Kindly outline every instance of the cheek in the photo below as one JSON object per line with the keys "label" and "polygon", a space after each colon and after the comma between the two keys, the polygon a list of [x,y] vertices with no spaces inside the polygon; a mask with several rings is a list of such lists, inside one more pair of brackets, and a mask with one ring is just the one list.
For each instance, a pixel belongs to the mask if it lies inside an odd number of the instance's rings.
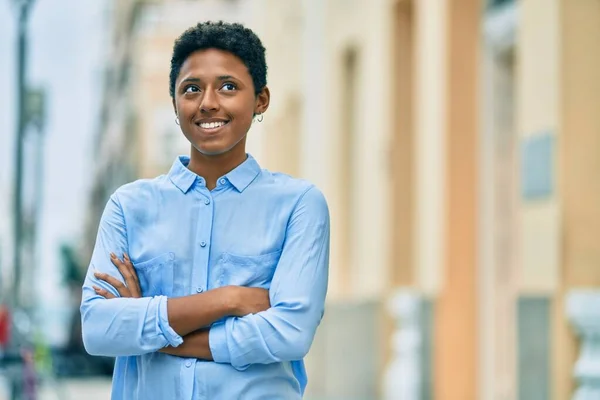
{"label": "cheek", "polygon": [[237,105],[235,112],[235,116],[239,124],[250,125],[252,121],[254,114],[254,102],[247,101],[242,104]]}
{"label": "cheek", "polygon": [[253,114],[246,111],[242,114],[239,115],[237,119],[238,119],[238,123],[241,125],[247,126],[251,125],[253,117]]}
{"label": "cheek", "polygon": [[177,108],[178,114],[180,117],[180,119],[188,119],[185,117],[190,117],[194,115],[196,112],[197,108],[195,102],[191,101],[181,101],[176,104]]}

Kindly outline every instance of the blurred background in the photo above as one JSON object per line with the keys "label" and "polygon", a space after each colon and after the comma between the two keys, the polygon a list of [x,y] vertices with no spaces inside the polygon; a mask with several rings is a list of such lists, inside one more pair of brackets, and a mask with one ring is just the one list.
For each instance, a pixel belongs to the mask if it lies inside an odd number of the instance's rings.
{"label": "blurred background", "polygon": [[264,167],[314,181],[327,196],[332,216],[332,247],[327,311],[306,362],[309,376],[307,399],[489,400],[600,399],[600,55],[600,0],[187,0],[0,0],[0,399],[109,399],[112,359],[86,356],[81,343],[79,316],[80,289],[93,247],[100,214],[110,194],[123,183],[166,173],[176,155],[189,153],[189,146],[176,125],[167,87],[172,41],[188,27],[207,19],[241,22],[256,31],[266,48],[271,105],[262,123],[252,125],[247,148]]}

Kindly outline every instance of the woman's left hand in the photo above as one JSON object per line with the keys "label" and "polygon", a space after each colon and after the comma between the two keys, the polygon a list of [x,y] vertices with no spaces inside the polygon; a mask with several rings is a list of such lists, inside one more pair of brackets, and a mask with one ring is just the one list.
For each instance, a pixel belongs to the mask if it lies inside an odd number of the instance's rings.
{"label": "woman's left hand", "polygon": [[[138,278],[134,267],[126,252],[123,256],[123,260],[121,260],[112,252],[110,256],[112,262],[117,268],[124,279],[125,283],[105,273],[96,272],[94,275],[97,279],[104,281],[114,287],[119,293],[120,297],[127,298],[138,298],[142,297]],[[92,286],[97,294],[108,299],[115,298],[116,296],[110,292],[97,286]]]}

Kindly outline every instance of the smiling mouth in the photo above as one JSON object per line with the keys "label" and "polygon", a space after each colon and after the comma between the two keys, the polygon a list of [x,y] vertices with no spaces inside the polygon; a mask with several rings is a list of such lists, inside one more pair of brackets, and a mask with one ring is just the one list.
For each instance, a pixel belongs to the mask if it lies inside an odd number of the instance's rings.
{"label": "smiling mouth", "polygon": [[215,131],[221,128],[229,123],[229,121],[220,121],[216,122],[200,122],[196,123],[196,125],[204,130],[211,131]]}

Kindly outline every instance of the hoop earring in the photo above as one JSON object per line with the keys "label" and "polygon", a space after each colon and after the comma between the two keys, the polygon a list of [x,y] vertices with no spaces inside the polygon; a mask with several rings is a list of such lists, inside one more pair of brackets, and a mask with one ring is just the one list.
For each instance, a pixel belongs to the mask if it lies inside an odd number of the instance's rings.
{"label": "hoop earring", "polygon": [[175,121],[177,125],[180,125],[180,122],[178,117],[176,115]]}
{"label": "hoop earring", "polygon": [[264,116],[261,112],[261,114],[258,114],[257,119],[258,122],[262,122],[264,118]]}

